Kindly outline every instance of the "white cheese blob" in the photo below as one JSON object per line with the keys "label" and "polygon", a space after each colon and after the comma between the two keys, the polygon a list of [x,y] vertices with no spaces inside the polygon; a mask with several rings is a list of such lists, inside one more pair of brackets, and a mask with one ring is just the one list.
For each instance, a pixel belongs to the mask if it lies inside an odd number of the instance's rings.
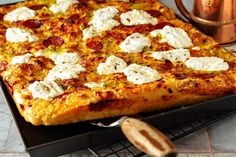
{"label": "white cheese blob", "polygon": [[96,23],[97,20],[102,21],[102,20],[106,20],[114,18],[119,11],[116,7],[112,6],[108,6],[97,10],[93,12],[93,19],[94,20],[90,21],[90,24]]}
{"label": "white cheese blob", "polygon": [[4,21],[8,21],[12,22],[17,21],[25,20],[33,18],[36,14],[36,12],[35,11],[30,9],[26,7],[21,7],[19,8],[18,8],[6,14],[3,18]]}
{"label": "white cheese blob", "polygon": [[122,59],[113,55],[109,56],[106,60],[105,63],[100,63],[97,68],[97,71],[99,75],[106,75],[115,73],[119,73],[123,71],[127,66],[127,63]]}
{"label": "white cheese blob", "polygon": [[113,6],[109,6],[97,10],[93,12],[93,17],[92,19],[89,23],[91,26],[83,30],[83,40],[94,37],[94,36],[98,36],[102,34],[102,32],[106,31],[110,31],[111,30],[115,27],[120,25],[120,23],[116,20],[112,19],[116,16],[115,15],[120,11]]}
{"label": "white cheese blob", "polygon": [[51,12],[56,13],[62,13],[66,12],[69,8],[71,6],[74,4],[78,3],[78,1],[76,0],[57,0],[57,3],[52,5],[49,9]]}
{"label": "white cheese blob", "polygon": [[16,28],[8,28],[6,31],[6,35],[5,33],[6,39],[7,41],[15,43],[24,42],[28,41],[29,42],[34,42],[39,40],[37,36],[33,35],[28,31],[24,29]]}
{"label": "white cheese blob", "polygon": [[82,31],[83,33],[83,40],[84,40],[97,36],[101,35],[101,31],[100,33],[94,26],[91,26],[87,28]]}
{"label": "white cheese blob", "polygon": [[103,88],[105,84],[106,83],[101,82],[103,83],[89,82],[87,83],[85,83],[84,86],[85,86],[92,89],[95,88]]}
{"label": "white cheese blob", "polygon": [[220,58],[216,57],[192,57],[188,59],[185,63],[185,65],[189,68],[194,69],[192,70],[207,71],[227,71],[229,68],[229,66],[227,62],[224,62],[224,60]]}
{"label": "white cheese blob", "polygon": [[46,78],[45,79],[45,80],[54,81],[60,79],[66,79],[77,78],[80,73],[86,70],[82,66],[78,64],[60,64],[58,65],[57,65],[50,70]]}
{"label": "white cheese blob", "polygon": [[162,38],[161,41],[162,42],[167,42],[167,43],[175,48],[187,48],[191,46],[193,46],[193,44],[190,38],[186,32],[182,29],[180,28],[176,28],[169,26],[165,26],[164,28],[159,30],[155,30],[150,33],[151,35],[151,36],[155,37],[159,35],[160,34]]}
{"label": "white cheese blob", "polygon": [[16,103],[19,104],[23,104],[24,103],[24,99],[23,99],[21,94],[17,91],[14,91],[13,97]]}
{"label": "white cheese blob", "polygon": [[121,21],[124,25],[129,26],[137,25],[142,24],[149,24],[156,25],[158,22],[158,20],[150,15],[150,14],[142,10],[138,10],[134,9],[134,10],[123,13],[120,15]]}
{"label": "white cheese blob", "polygon": [[55,64],[60,65],[58,64],[63,64],[67,63],[74,64],[78,62],[79,60],[79,55],[76,53],[72,53],[64,52],[62,53],[54,53],[50,56],[50,60],[51,59],[53,60]]}
{"label": "white cheese blob", "polygon": [[20,64],[27,63],[28,63],[33,56],[32,54],[28,53],[27,54],[19,56],[17,56],[13,57],[10,63],[12,65]]}
{"label": "white cheese blob", "polygon": [[54,100],[52,99],[64,93],[64,90],[56,83],[52,81],[48,81],[46,80],[44,81],[35,81],[32,85],[31,83],[28,87],[28,89],[32,94],[33,98],[35,99],[39,98],[47,100]]}
{"label": "white cheese blob", "polygon": [[127,53],[137,53],[142,52],[145,47],[150,47],[151,45],[151,41],[143,35],[139,33],[133,33],[133,34],[127,37],[120,45],[121,50]]}
{"label": "white cheese blob", "polygon": [[98,32],[109,31],[110,31],[115,27],[120,25],[120,24],[117,20],[111,19],[110,19],[103,21],[99,21],[99,20],[94,23],[93,25]]}
{"label": "white cheese blob", "polygon": [[123,72],[127,77],[128,81],[133,82],[135,84],[143,84],[153,82],[157,80],[160,80],[162,77],[157,71],[149,67],[136,64],[132,64],[125,68]]}
{"label": "white cheese blob", "polygon": [[191,57],[190,56],[190,53],[188,49],[184,49],[180,48],[181,49],[175,49],[167,51],[157,52],[152,53],[152,55],[151,56],[158,60],[163,60],[161,61],[168,60],[174,63],[179,62],[183,62],[187,60],[187,58]]}

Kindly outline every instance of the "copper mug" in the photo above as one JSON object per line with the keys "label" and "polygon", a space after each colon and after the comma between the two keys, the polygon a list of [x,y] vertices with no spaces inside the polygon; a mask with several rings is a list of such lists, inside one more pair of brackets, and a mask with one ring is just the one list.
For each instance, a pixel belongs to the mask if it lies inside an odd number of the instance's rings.
{"label": "copper mug", "polygon": [[222,44],[232,43],[236,41],[236,0],[196,0],[194,1],[193,10],[189,13],[185,7],[184,6],[182,0],[175,0],[177,6],[183,15],[187,18],[196,26],[201,30],[208,35],[212,36],[215,40]]}

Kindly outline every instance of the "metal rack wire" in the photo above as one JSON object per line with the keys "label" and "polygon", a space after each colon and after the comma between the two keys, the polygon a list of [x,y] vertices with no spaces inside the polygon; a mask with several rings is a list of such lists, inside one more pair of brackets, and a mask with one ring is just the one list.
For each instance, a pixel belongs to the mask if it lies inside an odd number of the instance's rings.
{"label": "metal rack wire", "polygon": [[[219,120],[229,116],[236,112],[236,110],[231,110],[233,111],[228,111],[213,113],[209,113],[204,116],[200,117],[197,119],[193,121],[176,125],[170,128],[165,129],[160,131],[162,131],[168,137],[173,141],[177,140],[196,131],[209,125]],[[115,143],[105,144],[105,145],[97,147],[91,148],[89,148],[89,150],[94,156],[99,157],[140,157],[144,155],[146,155],[142,152],[141,152],[125,139]]]}

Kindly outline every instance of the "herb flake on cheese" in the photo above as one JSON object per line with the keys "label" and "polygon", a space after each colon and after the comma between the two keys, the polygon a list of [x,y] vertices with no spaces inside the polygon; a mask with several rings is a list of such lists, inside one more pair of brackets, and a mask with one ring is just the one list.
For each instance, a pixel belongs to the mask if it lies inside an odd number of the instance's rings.
{"label": "herb flake on cheese", "polygon": [[158,22],[158,20],[150,15],[150,14],[142,10],[140,10],[134,9],[134,10],[123,13],[120,15],[121,21],[124,25],[129,26],[144,24],[149,24],[156,25]]}
{"label": "herb flake on cheese", "polygon": [[175,49],[167,51],[156,52],[152,53],[152,55],[151,56],[156,59],[159,60],[163,60],[161,61],[168,60],[172,62],[172,63],[183,62],[187,60],[187,58],[191,57],[190,56],[190,53],[188,49],[184,49],[180,48],[181,49]]}
{"label": "herb flake on cheese", "polygon": [[66,79],[77,78],[80,73],[86,70],[87,69],[83,68],[80,64],[71,64],[67,63],[69,64],[60,64],[53,67],[49,72],[46,78],[44,79],[46,80],[53,81],[61,79],[63,79],[61,80]]}
{"label": "herb flake on cheese", "polygon": [[127,37],[120,45],[121,50],[127,53],[137,53],[142,52],[145,47],[149,47],[151,46],[151,42],[148,38],[143,35],[139,33],[133,33],[133,34]]}
{"label": "herb flake on cheese", "polygon": [[217,57],[192,57],[188,59],[185,63],[186,66],[191,69],[199,71],[227,71],[229,68],[229,64],[222,59]]}
{"label": "herb flake on cheese", "polygon": [[166,26],[162,29],[155,30],[150,33],[152,37],[156,37],[160,34],[162,39],[161,40],[160,42],[167,42],[167,43],[175,48],[187,48],[193,46],[193,45],[192,41],[188,35],[183,29],[179,28],[172,27],[170,26]]}
{"label": "herb flake on cheese", "polygon": [[149,67],[136,64],[131,64],[123,71],[124,73],[127,77],[128,81],[133,82],[135,84],[143,84],[153,82],[161,79],[162,77],[157,71]]}
{"label": "herb flake on cheese", "polygon": [[97,68],[97,71],[99,75],[106,75],[115,73],[119,73],[123,71],[127,66],[127,63],[122,59],[113,55],[109,56],[106,60],[105,63],[100,63]]}
{"label": "herb flake on cheese", "polygon": [[39,98],[47,100],[52,100],[56,97],[64,93],[64,92],[63,88],[59,86],[56,82],[44,80],[45,81],[36,81],[28,86],[28,90],[32,93],[33,98],[35,99]]}

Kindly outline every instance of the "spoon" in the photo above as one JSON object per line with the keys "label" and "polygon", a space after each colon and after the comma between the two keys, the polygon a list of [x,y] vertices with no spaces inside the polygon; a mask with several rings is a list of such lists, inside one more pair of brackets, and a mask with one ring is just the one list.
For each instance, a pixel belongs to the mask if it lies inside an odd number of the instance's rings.
{"label": "spoon", "polygon": [[105,121],[101,122],[92,122],[93,125],[96,125],[100,127],[108,127],[106,128],[113,127],[121,127],[121,129],[123,133],[126,137],[135,147],[149,155],[155,157],[176,157],[177,155],[177,150],[173,143],[162,133],[157,129],[150,125],[136,118],[133,118],[124,116],[117,120],[111,123],[107,124],[106,125]]}

